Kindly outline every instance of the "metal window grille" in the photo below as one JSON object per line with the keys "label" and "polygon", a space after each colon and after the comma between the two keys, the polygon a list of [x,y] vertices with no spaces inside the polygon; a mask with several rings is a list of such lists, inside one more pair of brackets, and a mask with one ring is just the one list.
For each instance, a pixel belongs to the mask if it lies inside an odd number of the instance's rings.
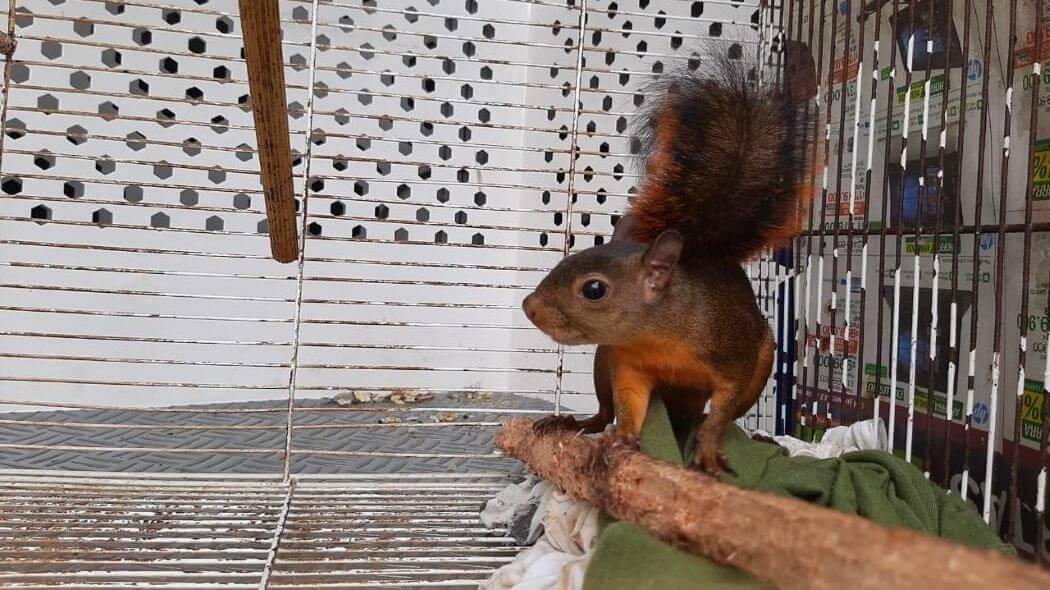
{"label": "metal window grille", "polygon": [[808,177],[814,205],[799,213],[803,236],[777,258],[789,268],[775,279],[782,362],[777,363],[779,429],[813,436],[829,426],[877,416],[885,420],[894,451],[926,472],[930,479],[969,499],[998,532],[1024,554],[1046,564],[1047,393],[1050,382],[1046,354],[1048,332],[1046,200],[1046,129],[1043,57],[1047,51],[1045,2],[924,0],[915,2],[787,2],[782,21],[787,48],[788,85],[809,97],[805,112],[816,123],[807,150],[816,163]]}

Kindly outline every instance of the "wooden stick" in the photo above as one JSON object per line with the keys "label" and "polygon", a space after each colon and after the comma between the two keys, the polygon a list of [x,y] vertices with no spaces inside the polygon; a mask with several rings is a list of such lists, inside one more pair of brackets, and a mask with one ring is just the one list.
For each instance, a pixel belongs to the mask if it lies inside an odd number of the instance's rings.
{"label": "wooden stick", "polygon": [[589,501],[617,519],[639,524],[661,539],[691,553],[706,556],[721,564],[734,566],[782,589],[883,590],[887,588],[915,588],[945,590],[1004,588],[1032,590],[1050,588],[1050,573],[990,551],[971,549],[909,530],[884,528],[870,521],[793,499],[739,489],[694,471],[659,461],[618,443],[564,432],[537,434],[528,419],[515,419],[504,423],[495,444],[576,498]]}
{"label": "wooden stick", "polygon": [[272,254],[275,260],[285,263],[298,260],[298,242],[296,232],[296,217],[292,176],[291,152],[288,125],[278,0],[239,0],[252,109],[255,123],[261,173]]}

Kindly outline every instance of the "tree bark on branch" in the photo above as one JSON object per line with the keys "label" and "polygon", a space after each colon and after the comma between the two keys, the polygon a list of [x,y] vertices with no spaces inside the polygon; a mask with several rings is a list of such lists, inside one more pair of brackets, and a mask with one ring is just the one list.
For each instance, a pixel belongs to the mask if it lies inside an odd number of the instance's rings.
{"label": "tree bark on branch", "polygon": [[506,421],[496,437],[496,445],[577,499],[588,501],[617,519],[638,524],[662,540],[681,549],[748,572],[759,579],[786,589],[884,590],[888,588],[947,590],[1000,588],[1042,590],[1050,589],[1050,573],[991,551],[975,550],[910,530],[886,528],[868,520],[790,498],[750,491],[723,484],[701,473],[659,461],[613,440],[586,437],[570,432],[536,433],[529,419]]}

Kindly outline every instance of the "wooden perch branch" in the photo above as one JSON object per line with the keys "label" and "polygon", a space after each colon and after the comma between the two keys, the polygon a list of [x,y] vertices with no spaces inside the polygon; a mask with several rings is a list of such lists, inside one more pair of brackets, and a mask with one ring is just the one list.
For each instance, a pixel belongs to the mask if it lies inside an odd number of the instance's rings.
{"label": "wooden perch branch", "polygon": [[735,566],[783,589],[883,590],[887,588],[915,588],[947,590],[1001,588],[1037,590],[1050,588],[1050,573],[992,552],[971,549],[910,530],[885,528],[867,520],[796,500],[745,490],[717,482],[713,478],[654,459],[625,446],[565,432],[537,434],[528,419],[517,419],[506,422],[496,437],[496,445],[575,497],[590,502],[616,518],[641,525],[659,538],[689,552],[708,557],[721,564]]}
{"label": "wooden perch branch", "polygon": [[272,255],[279,262],[291,262],[298,259],[298,246],[289,133],[278,4],[278,0],[239,0],[240,10],[251,101],[256,130],[261,175],[264,192]]}

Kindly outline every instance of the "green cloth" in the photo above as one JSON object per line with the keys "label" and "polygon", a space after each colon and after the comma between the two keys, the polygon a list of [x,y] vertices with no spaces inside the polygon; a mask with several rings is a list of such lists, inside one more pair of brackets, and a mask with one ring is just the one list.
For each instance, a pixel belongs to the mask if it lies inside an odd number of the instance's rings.
{"label": "green cloth", "polygon": [[[1002,542],[973,509],[956,494],[949,494],[925,478],[915,467],[883,451],[859,451],[828,459],[788,456],[787,450],[771,444],[751,440],[740,428],[731,424],[722,446],[736,475],[723,476],[722,481],[738,487],[797,498],[869,519],[886,526],[919,530],[966,545],[1014,554],[1013,547]],[[638,526],[605,518],[585,579],[584,590],[643,590],[704,588],[747,589],[770,588],[745,573],[678,550],[663,543]],[[686,463],[684,449],[694,448],[692,424],[673,424],[661,402],[654,399],[641,435],[641,448],[651,456],[680,465]]]}

